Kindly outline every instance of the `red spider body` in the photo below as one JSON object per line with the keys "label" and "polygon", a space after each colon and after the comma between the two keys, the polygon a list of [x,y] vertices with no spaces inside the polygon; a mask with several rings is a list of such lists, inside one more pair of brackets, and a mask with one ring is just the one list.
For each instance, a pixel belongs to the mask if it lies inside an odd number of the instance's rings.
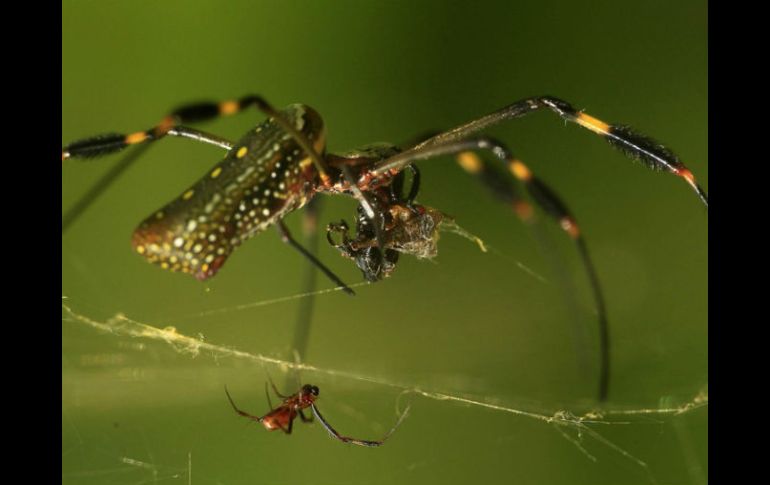
{"label": "red spider body", "polygon": [[[319,388],[310,384],[303,385],[299,392],[289,396],[285,396],[279,393],[273,383],[272,387],[275,393],[284,400],[280,405],[261,417],[252,415],[239,409],[235,404],[226,388],[225,391],[231,405],[237,414],[260,423],[269,431],[281,430],[287,434],[291,434],[294,421],[298,415],[304,422],[312,422],[314,415],[332,437],[342,442],[367,447],[376,447],[382,445],[399,426],[408,413],[408,406],[392,429],[381,440],[364,440],[341,435],[325,420],[316,406],[315,401],[319,394]],[[312,416],[308,417],[304,415],[303,409],[311,408]],[[269,401],[269,392],[267,396]]]}
{"label": "red spider body", "polygon": [[306,385],[296,394],[290,396],[279,406],[260,418],[261,424],[268,430],[272,431],[280,429],[285,431],[290,428],[293,421],[298,415],[299,411],[310,407],[317,395],[317,387]]}

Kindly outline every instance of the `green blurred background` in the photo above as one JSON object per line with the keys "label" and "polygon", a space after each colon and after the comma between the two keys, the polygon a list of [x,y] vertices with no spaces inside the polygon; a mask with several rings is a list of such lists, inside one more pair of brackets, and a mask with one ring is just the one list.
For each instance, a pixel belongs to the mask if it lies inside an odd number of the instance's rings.
{"label": "green blurred background", "polygon": [[[627,123],[673,147],[708,190],[707,11],[706,1],[590,2],[309,1],[153,2],[62,2],[62,144],[101,132],[146,130],[172,107],[190,100],[220,100],[258,92],[278,106],[303,101],[324,115],[331,152],[377,141],[403,142],[427,131],[450,127],[530,95],[557,95],[605,121]],[[211,483],[464,483],[497,480],[516,483],[649,483],[643,466],[587,435],[570,434],[596,459],[590,459],[548,423],[479,407],[413,396],[412,414],[384,448],[364,449],[332,441],[318,424],[297,424],[292,437],[268,432],[234,415],[222,390],[226,383],[240,407],[259,415],[268,410],[262,387],[269,373],[282,387],[288,376],[280,368],[233,357],[186,354],[164,343],[98,332],[62,314],[62,483]],[[419,201],[445,211],[496,250],[486,254],[464,239],[445,233],[433,263],[403,257],[392,279],[360,288],[354,299],[337,292],[317,297],[306,361],[311,365],[394,383],[395,387],[314,372],[303,373],[302,380],[321,387],[320,409],[340,431],[357,437],[376,438],[392,424],[399,386],[425,389],[549,415],[562,408],[579,414],[596,405],[596,330],[584,276],[570,242],[547,224],[556,254],[545,257],[529,231],[448,159],[420,163],[424,179]],[[497,127],[491,133],[504,141],[563,196],[580,220],[603,284],[611,320],[613,372],[608,410],[679,406],[707,387],[707,212],[682,180],[635,166],[595,136],[546,112]],[[236,309],[240,305],[290,296],[299,293],[305,262],[271,232],[256,237],[235,252],[218,276],[205,284],[147,264],[130,250],[130,234],[140,220],[180,193],[220,158],[220,149],[171,138],[156,145],[62,237],[62,294],[73,311],[102,322],[120,312],[142,322],[252,354],[287,358],[300,300]],[[601,435],[643,462],[659,483],[702,483],[707,475],[707,409],[674,416],[620,418],[629,424],[592,426]],[[113,157],[99,161],[67,163],[62,170],[63,212],[118,159]],[[235,140],[262,118],[251,112],[199,127]],[[319,257],[351,284],[362,280],[358,270],[323,243]],[[321,223],[353,217],[353,200],[326,197]],[[575,287],[575,303],[569,304],[553,266],[562,268]],[[290,214],[286,222],[299,234],[301,214]],[[544,276],[545,283],[522,269],[521,264]],[[332,286],[319,277],[319,289]]]}

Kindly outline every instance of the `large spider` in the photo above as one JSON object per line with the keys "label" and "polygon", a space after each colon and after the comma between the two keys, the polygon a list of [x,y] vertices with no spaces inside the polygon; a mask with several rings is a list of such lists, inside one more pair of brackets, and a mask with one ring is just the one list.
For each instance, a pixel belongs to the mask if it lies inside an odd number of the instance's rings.
{"label": "large spider", "polygon": [[[414,202],[419,188],[419,174],[413,162],[446,155],[456,155],[461,167],[478,178],[524,222],[533,221],[534,209],[522,195],[517,180],[537,206],[554,219],[575,243],[589,278],[598,314],[601,352],[599,399],[606,399],[609,379],[609,332],[605,305],[598,278],[576,219],[557,195],[500,141],[472,135],[501,122],[521,117],[544,108],[605,138],[612,146],[651,169],[670,172],[683,178],[707,207],[709,198],[686,167],[671,150],[626,126],[608,124],[575,109],[571,104],[550,96],[527,98],[404,149],[388,144],[371,145],[342,155],[325,153],[326,132],[320,115],[307,105],[294,104],[278,112],[261,97],[251,95],[236,101],[195,103],[178,108],[151,129],[128,134],[107,134],[77,141],[62,148],[62,159],[98,157],[173,135],[218,146],[227,152],[224,158],[188,190],[143,221],[133,233],[133,248],[149,261],[165,269],[187,273],[202,281],[215,275],[236,247],[262,230],[275,226],[284,241],[299,251],[337,285],[352,295],[354,291],[291,236],[282,219],[290,212],[306,205],[317,193],[346,194],[359,200],[355,234],[351,239],[345,222],[327,227],[327,238],[343,255],[354,260],[368,281],[376,281],[392,274],[400,252],[422,257],[433,257],[439,228],[453,223],[445,214]],[[182,125],[236,113],[254,106],[270,117],[235,143]],[[126,158],[62,218],[63,231],[135,157]],[[474,152],[488,152],[504,164],[513,179],[500,177],[490,164]],[[412,172],[412,185],[407,195],[403,195],[404,169]],[[339,233],[342,241],[336,242],[332,234]]]}

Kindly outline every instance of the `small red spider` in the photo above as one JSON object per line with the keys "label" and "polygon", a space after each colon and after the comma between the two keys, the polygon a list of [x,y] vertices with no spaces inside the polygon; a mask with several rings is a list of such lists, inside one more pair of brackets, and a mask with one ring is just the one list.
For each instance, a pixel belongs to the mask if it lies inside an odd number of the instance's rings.
{"label": "small red spider", "polygon": [[261,417],[252,415],[239,409],[235,404],[225,386],[225,392],[234,410],[240,415],[260,423],[269,431],[280,430],[287,434],[291,434],[294,420],[298,415],[303,422],[313,422],[313,416],[307,417],[303,412],[304,409],[310,408],[313,415],[317,418],[332,437],[340,441],[366,447],[376,447],[382,445],[400,425],[408,413],[409,407],[403,412],[394,426],[379,440],[364,440],[340,435],[325,419],[314,404],[319,394],[319,388],[309,384],[303,385],[297,393],[289,396],[282,395],[277,389],[275,385],[271,382],[274,393],[284,401],[277,407],[273,408],[266,385],[265,390],[271,411]]}

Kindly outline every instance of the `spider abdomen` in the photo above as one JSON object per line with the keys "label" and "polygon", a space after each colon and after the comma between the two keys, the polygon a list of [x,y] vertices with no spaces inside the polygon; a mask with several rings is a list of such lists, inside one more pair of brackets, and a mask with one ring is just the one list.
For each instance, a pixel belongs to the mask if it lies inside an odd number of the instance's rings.
{"label": "spider abdomen", "polygon": [[[134,232],[132,242],[134,249],[149,261],[165,269],[191,274],[201,281],[215,275],[235,248],[251,237],[269,227],[288,213],[303,206],[314,193],[318,173],[311,161],[290,134],[286,132],[271,118],[245,134],[216,166],[178,197],[145,219]],[[312,142],[316,150],[322,152],[324,148],[323,122],[315,111],[303,105],[291,105],[280,113]]]}

